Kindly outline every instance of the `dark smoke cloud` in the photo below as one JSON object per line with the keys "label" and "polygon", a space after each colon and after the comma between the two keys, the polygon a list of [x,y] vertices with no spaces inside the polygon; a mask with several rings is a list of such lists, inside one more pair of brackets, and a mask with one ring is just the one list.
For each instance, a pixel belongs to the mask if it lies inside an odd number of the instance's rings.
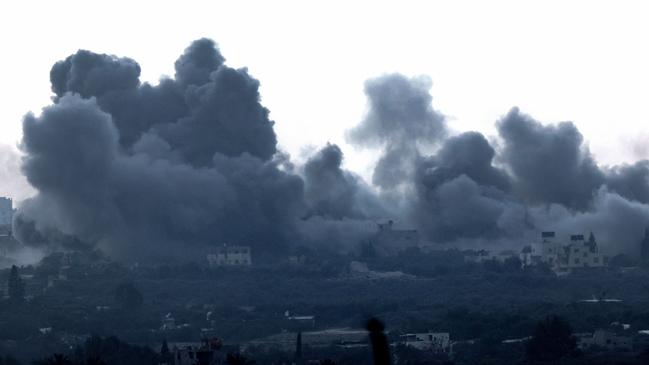
{"label": "dark smoke cloud", "polygon": [[506,192],[510,190],[510,183],[508,175],[502,170],[492,165],[495,155],[495,151],[484,136],[477,132],[467,132],[447,139],[435,156],[429,158],[424,164],[425,168],[429,171],[427,175],[427,186],[434,188],[438,185],[461,175],[465,175],[480,185],[490,186]]}
{"label": "dark smoke cloud", "polygon": [[535,207],[530,209],[530,213],[539,228],[550,227],[565,236],[569,234],[594,232],[600,244],[604,246],[608,254],[625,253],[635,255],[640,255],[640,241],[643,236],[644,230],[649,224],[649,205],[627,199],[616,193],[609,192],[606,188],[600,188],[595,194],[590,210],[583,212],[574,212],[564,206],[556,204]]}
{"label": "dark smoke cloud", "polygon": [[248,75],[246,69],[233,69],[224,65],[224,60],[213,41],[205,39],[193,42],[176,62],[176,79],[162,79],[159,86],[139,85],[140,66],[130,59],[95,53],[83,50],[54,65],[50,74],[53,90],[59,98],[67,92],[78,93],[85,98],[96,97],[100,108],[111,115],[118,130],[121,145],[128,149],[141,138],[144,133],[153,132],[161,138],[187,162],[197,166],[207,166],[216,152],[235,157],[245,152],[268,161],[276,151],[276,138],[273,128],[273,122],[268,119],[269,111],[259,103],[259,82]]}
{"label": "dark smoke cloud", "polygon": [[[107,113],[100,110],[93,99],[83,99],[77,95],[63,95],[57,104],[45,109],[39,118],[29,115],[25,118],[23,147],[27,155],[23,168],[28,180],[40,193],[25,204],[22,213],[46,227],[54,227],[64,233],[104,246],[114,254],[143,255],[152,248],[163,254],[176,247],[234,242],[261,247],[291,242],[296,217],[302,212],[302,182],[299,177],[281,172],[274,164],[246,154],[234,158],[216,153],[211,168],[197,169],[189,165],[156,158],[143,154],[125,155],[119,149],[118,132]],[[41,213],[42,206],[50,207]]]}
{"label": "dark smoke cloud", "polygon": [[[430,107],[431,98],[426,88],[414,86],[415,82],[399,75],[392,75],[368,81],[366,88],[369,109],[365,118],[349,135],[352,142],[362,146],[379,147],[383,154],[374,169],[373,184],[385,189],[406,185],[406,193],[397,196],[404,210],[399,218],[415,223],[425,239],[434,242],[506,242],[520,244],[523,237],[536,237],[539,231],[556,230],[565,234],[582,233],[593,230],[616,251],[633,252],[649,219],[645,203],[649,203],[649,162],[641,161],[634,164],[603,168],[597,165],[577,128],[572,122],[544,125],[514,108],[496,124],[502,144],[496,150],[481,133],[469,132],[448,138],[443,117]],[[422,146],[440,146],[434,154],[427,157]]]}
{"label": "dark smoke cloud", "polygon": [[596,191],[605,181],[605,177],[593,159],[587,147],[583,145],[583,137],[572,122],[566,122],[545,126],[522,113],[517,108],[513,108],[497,125],[499,133],[504,143],[500,158],[509,168],[514,177],[517,191],[525,200],[534,203],[557,203],[573,209],[583,210],[587,209]]}
{"label": "dark smoke cloud", "polygon": [[567,122],[544,125],[514,108],[497,123],[501,145],[495,147],[480,133],[468,132],[450,137],[444,116],[432,108],[431,83],[428,78],[390,74],[365,82],[368,110],[362,122],[347,135],[356,146],[379,149],[381,155],[374,169],[371,186],[343,167],[343,151],[330,143],[310,157],[304,166],[294,166],[289,156],[277,149],[277,140],[268,111],[260,102],[259,83],[244,69],[229,68],[214,42],[203,38],[191,44],[175,63],[175,78],[162,78],[157,86],[139,82],[140,67],[134,60],[81,50],[53,66],[50,75],[55,98],[39,117],[26,115],[23,125],[23,172],[37,194],[24,202],[14,221],[14,230],[23,243],[37,244],[95,245],[118,257],[133,259],[165,259],[178,254],[189,259],[222,242],[251,245],[258,251],[281,252],[286,246],[306,244],[346,250],[373,235],[375,218],[394,218],[417,226],[425,242],[516,242],[544,230],[556,230],[568,234],[593,230],[599,238],[621,250],[632,252],[649,220],[649,161],[613,167],[598,167],[574,124]]}
{"label": "dark smoke cloud", "polygon": [[194,42],[176,62],[176,79],[164,79],[156,86],[139,83],[140,68],[134,60],[81,50],[53,66],[51,73],[52,89],[55,93],[54,105],[45,108],[41,116],[27,115],[24,120],[22,149],[26,155],[22,168],[30,184],[38,190],[38,194],[24,204],[15,222],[16,235],[29,244],[50,241],[54,235],[75,237],[89,244],[97,244],[113,254],[131,258],[168,257],[185,247],[203,247],[221,243],[246,244],[262,249],[275,249],[300,240],[297,226],[306,211],[303,182],[299,176],[283,171],[287,163],[272,159],[276,152],[276,139],[267,110],[259,102],[258,81],[249,76],[245,69],[237,70],[228,67],[212,41],[203,39]]}
{"label": "dark smoke cloud", "polygon": [[210,81],[210,74],[224,64],[225,58],[219,53],[213,40],[207,39],[201,39],[194,42],[186,49],[184,53],[175,63],[175,80],[180,84],[185,86],[192,85],[203,85]]}
{"label": "dark smoke cloud", "polygon": [[318,215],[339,220],[345,218],[359,219],[373,217],[381,213],[385,213],[377,197],[362,181],[358,176],[342,169],[343,153],[337,145],[328,144],[308,160],[304,167],[305,189],[305,197],[311,208],[310,215]]}
{"label": "dark smoke cloud", "polygon": [[526,225],[525,218],[525,207],[512,199],[507,193],[510,188],[509,178],[506,173],[492,165],[495,151],[481,133],[468,132],[447,139],[436,155],[420,160],[418,164],[415,189],[416,193],[413,205],[413,215],[427,237],[433,241],[442,242],[451,241],[462,238],[493,238],[515,233],[520,233]]}
{"label": "dark smoke cloud", "polygon": [[349,132],[348,137],[352,143],[362,146],[373,147],[379,147],[384,151],[375,169],[373,177],[373,184],[385,189],[395,188],[403,182],[410,181],[414,172],[414,161],[419,157],[419,147],[428,146],[443,138],[447,134],[444,116],[432,108],[432,97],[430,93],[431,82],[429,78],[423,77],[408,78],[399,74],[391,74],[369,80],[365,83],[365,91],[368,101],[368,110],[366,116],[360,124]]}
{"label": "dark smoke cloud", "polygon": [[209,164],[214,153],[220,153],[229,156],[237,156],[245,152],[264,160],[269,160],[276,151],[276,137],[272,127],[273,123],[268,118],[269,111],[259,104],[258,81],[250,77],[245,69],[238,70],[222,67],[210,75],[211,81],[199,87],[189,89],[185,94],[189,107],[189,114],[173,123],[155,127],[158,132],[171,146],[182,154],[185,160],[197,166],[204,166]]}
{"label": "dark smoke cloud", "polygon": [[606,170],[607,178],[607,185],[609,189],[628,199],[646,204],[649,204],[649,161],[643,160],[631,165],[626,164],[618,166],[614,166]]}

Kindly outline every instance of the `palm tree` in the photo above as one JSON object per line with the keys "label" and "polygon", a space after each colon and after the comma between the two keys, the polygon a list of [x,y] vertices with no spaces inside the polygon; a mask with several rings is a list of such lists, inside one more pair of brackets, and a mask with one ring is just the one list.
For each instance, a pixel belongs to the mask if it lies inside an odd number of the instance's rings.
{"label": "palm tree", "polygon": [[244,356],[239,353],[235,353],[233,354],[231,353],[226,356],[226,364],[231,365],[253,365],[256,363],[253,361],[248,359]]}

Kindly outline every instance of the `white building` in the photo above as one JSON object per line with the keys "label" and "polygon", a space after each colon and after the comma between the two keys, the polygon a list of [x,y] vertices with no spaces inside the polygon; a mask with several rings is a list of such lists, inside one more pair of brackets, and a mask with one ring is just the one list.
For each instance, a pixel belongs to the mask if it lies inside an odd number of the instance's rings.
{"label": "white building", "polygon": [[541,263],[547,264],[552,270],[558,273],[562,273],[569,272],[574,269],[581,268],[603,267],[608,265],[608,257],[603,254],[600,250],[593,234],[591,233],[587,241],[582,234],[571,235],[569,241],[564,244],[557,240],[555,232],[542,232],[540,245],[533,245],[524,247],[519,256],[524,266],[530,266]]}
{"label": "white building", "polygon": [[450,347],[450,334],[445,332],[429,332],[423,333],[416,333],[401,335],[401,340],[404,345],[421,350],[447,353]]}
{"label": "white building", "polygon": [[0,226],[9,226],[12,224],[12,220],[14,211],[13,212],[12,198],[0,197]]}
{"label": "white building", "polygon": [[234,266],[249,266],[252,264],[250,247],[246,246],[232,246],[224,245],[217,250],[217,252],[208,254],[207,259],[209,266],[213,267]]}

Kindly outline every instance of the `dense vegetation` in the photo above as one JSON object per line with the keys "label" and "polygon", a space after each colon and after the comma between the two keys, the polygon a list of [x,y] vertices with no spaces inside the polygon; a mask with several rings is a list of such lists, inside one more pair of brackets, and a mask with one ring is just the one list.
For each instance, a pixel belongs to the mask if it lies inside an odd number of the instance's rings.
{"label": "dense vegetation", "polygon": [[[392,257],[345,256],[330,254],[311,256],[301,264],[276,263],[244,269],[212,269],[195,264],[146,267],[115,264],[95,253],[80,254],[64,262],[61,255],[48,256],[40,266],[8,269],[1,273],[10,291],[0,303],[0,354],[12,356],[24,362],[58,353],[66,353],[96,335],[103,337],[117,336],[124,342],[158,351],[163,341],[197,341],[203,329],[208,329],[230,345],[296,328],[285,316],[285,312],[314,315],[316,319],[313,329],[337,327],[360,327],[370,315],[384,319],[392,341],[402,333],[427,331],[450,332],[453,341],[471,340],[475,344],[458,351],[453,360],[457,363],[470,363],[477,358],[519,361],[526,358],[524,346],[502,346],[502,340],[526,337],[535,333],[538,323],[552,313],[564,318],[575,332],[591,332],[598,328],[607,328],[612,322],[629,323],[634,333],[641,329],[649,329],[649,291],[644,283],[649,282],[649,270],[616,267],[579,272],[560,278],[542,268],[524,270],[514,262],[477,264],[465,263],[460,251],[419,252],[411,250]],[[365,350],[304,349],[311,358],[333,358],[343,363],[368,357]],[[348,267],[351,260],[364,260],[372,271],[401,271],[407,275],[376,279],[356,276]],[[257,351],[249,355],[259,362],[292,355]],[[403,352],[405,357],[439,361],[407,348],[397,348],[396,353]],[[583,302],[593,296],[620,298],[622,302]],[[164,317],[174,318],[175,328],[161,330]]]}

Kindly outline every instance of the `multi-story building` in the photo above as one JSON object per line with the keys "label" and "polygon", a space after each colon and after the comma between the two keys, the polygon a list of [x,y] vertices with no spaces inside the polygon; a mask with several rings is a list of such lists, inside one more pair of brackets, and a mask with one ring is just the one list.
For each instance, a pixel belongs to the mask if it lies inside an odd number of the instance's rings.
{"label": "multi-story building", "polygon": [[13,214],[14,213],[13,209],[12,198],[0,197],[0,226],[9,226],[12,224]]}
{"label": "multi-story building", "polygon": [[601,252],[597,244],[594,234],[591,232],[588,240],[585,240],[582,234],[571,235],[568,243],[563,244],[557,240],[555,232],[542,232],[540,245],[536,247],[532,246],[526,246],[521,252],[520,258],[524,266],[529,266],[539,263],[543,263],[549,266],[554,272],[568,272],[573,269],[582,268],[602,267],[608,265],[608,257]]}
{"label": "multi-story building", "polygon": [[251,255],[251,248],[247,246],[232,246],[224,245],[213,253],[207,254],[207,259],[209,266],[213,267],[234,266],[249,266],[252,264]]}

